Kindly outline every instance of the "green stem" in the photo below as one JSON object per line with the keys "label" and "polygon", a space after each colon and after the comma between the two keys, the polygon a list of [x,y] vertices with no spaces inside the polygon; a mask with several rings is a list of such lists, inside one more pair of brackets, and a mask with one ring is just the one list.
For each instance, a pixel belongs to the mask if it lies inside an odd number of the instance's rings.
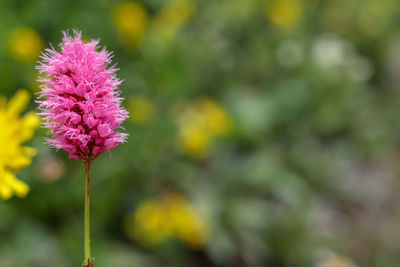
{"label": "green stem", "polygon": [[90,239],[90,170],[91,162],[89,161],[83,161],[83,163],[86,175],[86,182],[85,199],[84,220],[84,258],[83,267],[92,267],[93,265],[93,260],[91,256]]}

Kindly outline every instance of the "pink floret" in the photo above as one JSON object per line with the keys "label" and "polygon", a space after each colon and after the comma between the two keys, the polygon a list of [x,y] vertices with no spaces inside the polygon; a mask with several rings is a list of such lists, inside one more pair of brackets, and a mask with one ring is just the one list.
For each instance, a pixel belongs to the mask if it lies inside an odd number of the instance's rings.
{"label": "pink floret", "polygon": [[74,35],[70,36],[65,31],[61,46],[61,52],[57,52],[54,48],[46,50],[41,56],[42,60],[37,68],[42,76],[37,80],[42,83],[38,104],[44,127],[49,129],[48,143],[58,149],[63,149],[69,153],[69,157],[81,160],[92,160],[102,152],[106,152],[120,143],[125,142],[127,134],[118,132],[121,123],[128,117],[128,113],[121,105],[122,99],[118,86],[122,83],[116,76],[117,69],[113,67],[107,67],[111,62],[112,55],[104,49],[97,51],[99,41],[95,40],[85,43],[81,39],[81,33],[74,30]]}

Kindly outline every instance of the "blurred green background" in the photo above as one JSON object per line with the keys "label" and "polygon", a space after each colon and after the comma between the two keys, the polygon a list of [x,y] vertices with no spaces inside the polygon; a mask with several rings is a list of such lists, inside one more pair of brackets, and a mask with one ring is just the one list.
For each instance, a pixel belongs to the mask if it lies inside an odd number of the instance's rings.
{"label": "blurred green background", "polygon": [[[51,43],[58,49],[63,30],[81,29],[85,39],[100,38],[100,43],[116,54],[113,60],[120,69],[118,76],[124,81],[120,88],[131,117],[123,124],[130,136],[128,142],[97,158],[92,167],[92,249],[96,267],[140,266],[297,267],[399,266],[400,258],[400,149],[400,26],[400,6],[396,0],[168,0],[118,1],[94,0],[89,1],[69,0],[0,0],[0,93],[10,99],[20,87],[27,89],[33,95],[28,110],[35,110],[34,93],[38,91],[36,64],[39,53]],[[83,225],[84,173],[80,161],[68,159],[64,151],[57,152],[43,144],[45,129],[39,129],[27,144],[38,151],[31,165],[19,171],[16,175],[30,186],[27,197],[0,200],[0,267],[80,266],[83,255]]]}

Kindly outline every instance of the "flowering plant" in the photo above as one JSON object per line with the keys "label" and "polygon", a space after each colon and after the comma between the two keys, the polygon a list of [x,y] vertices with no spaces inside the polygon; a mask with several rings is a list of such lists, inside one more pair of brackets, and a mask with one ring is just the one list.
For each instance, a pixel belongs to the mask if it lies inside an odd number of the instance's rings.
{"label": "flowering plant", "polygon": [[87,43],[83,42],[79,31],[74,31],[74,35],[70,36],[66,31],[61,44],[61,52],[57,52],[53,47],[45,50],[41,57],[41,61],[37,68],[42,76],[37,80],[42,83],[38,103],[44,126],[48,129],[49,136],[46,141],[52,146],[58,149],[63,149],[69,153],[69,157],[83,161],[86,177],[85,212],[85,257],[83,266],[93,266],[93,261],[90,250],[89,211],[90,177],[90,169],[91,163],[100,153],[108,151],[120,143],[125,142],[127,134],[116,131],[128,116],[128,112],[121,105],[122,100],[118,87],[121,82],[116,76],[117,69],[113,67],[107,67],[111,62],[112,55],[104,48],[97,52],[99,40],[92,40]]}
{"label": "flowering plant", "polygon": [[30,97],[29,93],[25,90],[19,90],[8,102],[5,97],[0,95],[0,147],[3,149],[0,149],[0,199],[6,200],[15,195],[19,197],[24,197],[29,191],[29,186],[15,176],[16,171],[31,164],[31,158],[36,155],[36,151],[33,147],[24,146],[23,143],[32,138],[35,130],[39,124],[39,118],[33,112],[29,112],[22,116],[20,115],[27,105]]}

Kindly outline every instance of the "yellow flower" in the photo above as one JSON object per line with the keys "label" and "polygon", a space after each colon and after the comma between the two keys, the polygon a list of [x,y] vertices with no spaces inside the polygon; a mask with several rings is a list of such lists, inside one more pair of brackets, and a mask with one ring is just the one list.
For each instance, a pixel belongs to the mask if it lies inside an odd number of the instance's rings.
{"label": "yellow flower", "polygon": [[202,157],[206,155],[209,150],[212,138],[208,130],[200,124],[194,123],[187,123],[183,124],[180,128],[179,135],[181,143],[182,148],[188,153],[194,156]]}
{"label": "yellow flower", "polygon": [[217,136],[224,136],[228,135],[231,129],[231,120],[229,115],[218,103],[213,100],[205,98],[203,98],[196,101],[183,110],[179,115],[178,124],[179,122],[179,142],[184,151],[193,156],[198,157],[204,157],[208,152],[213,140]]}
{"label": "yellow flower", "polygon": [[24,27],[25,28],[20,28],[13,31],[10,36],[9,42],[9,46],[12,57],[16,60],[25,63],[35,62],[43,47],[43,41],[40,35],[34,30],[30,28]]}
{"label": "yellow flower", "polygon": [[129,111],[131,115],[131,119],[135,122],[139,124],[143,124],[149,121],[153,118],[155,112],[155,108],[153,103],[147,98],[143,97],[133,97],[129,102]]}
{"label": "yellow flower", "polygon": [[320,267],[356,267],[356,265],[349,259],[343,256],[341,256],[333,254],[334,255],[331,255],[322,260],[317,266]]}
{"label": "yellow flower", "polygon": [[204,220],[197,214],[195,210],[182,195],[175,193],[169,193],[158,199],[148,201],[140,204],[134,216],[133,221],[129,220],[126,225],[128,233],[135,239],[145,245],[154,245],[162,242],[170,238],[174,238],[179,239],[185,242],[194,249],[199,249],[205,244],[208,236],[206,226]]}
{"label": "yellow flower", "polygon": [[114,10],[114,21],[117,28],[121,36],[123,42],[128,45],[136,45],[141,39],[145,31],[147,25],[148,17],[147,13],[144,7],[140,4],[136,2],[124,2],[117,5]]}
{"label": "yellow flower", "polygon": [[268,20],[273,24],[279,27],[284,28],[289,28],[295,25],[299,20],[302,14],[303,10],[303,6],[299,0],[274,0],[270,2],[269,1],[265,9],[265,13]]}
{"label": "yellow flower", "polygon": [[154,19],[153,24],[154,29],[157,34],[163,38],[168,40],[174,37],[176,33],[188,19],[194,15],[196,8],[196,6],[194,2],[190,0],[170,0],[164,8],[159,12]]}
{"label": "yellow flower", "polygon": [[231,128],[231,122],[228,113],[220,106],[214,101],[210,99],[203,99],[200,103],[200,108],[205,122],[211,132],[217,135],[224,136],[228,134]]}
{"label": "yellow flower", "polygon": [[6,98],[3,96],[0,97],[0,198],[4,199],[8,199],[14,195],[19,197],[23,197],[28,193],[29,189],[28,185],[16,178],[15,172],[31,163],[31,159],[37,152],[31,147],[22,146],[22,144],[33,136],[34,130],[39,126],[39,118],[35,113],[29,112],[20,119],[20,114],[27,105],[29,100],[29,96],[28,92],[24,90],[20,90],[15,95],[7,104]]}

